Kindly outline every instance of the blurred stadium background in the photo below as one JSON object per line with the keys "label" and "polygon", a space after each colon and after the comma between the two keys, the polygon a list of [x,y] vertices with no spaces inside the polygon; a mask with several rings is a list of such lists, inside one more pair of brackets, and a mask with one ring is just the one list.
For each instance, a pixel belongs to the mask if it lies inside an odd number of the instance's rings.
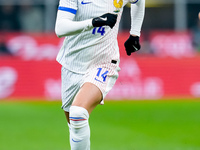
{"label": "blurred stadium background", "polygon": [[[105,106],[99,106],[91,116],[92,142],[92,149],[98,150],[102,149],[109,150],[178,150],[200,150],[200,93],[200,22],[197,15],[200,11],[200,0],[146,0],[146,12],[143,26],[141,39],[142,49],[130,57],[126,56],[123,44],[129,35],[130,23],[129,4],[124,10],[123,16],[121,21],[119,35],[119,44],[121,56],[121,69],[120,76],[116,84],[107,97],[107,101]],[[58,1],[54,0],[0,0],[0,150],[23,149],[33,150],[38,149],[48,150],[63,149],[69,149],[67,125],[62,111],[60,108],[61,83],[60,76],[60,66],[55,59],[63,40],[56,37],[54,30]]]}

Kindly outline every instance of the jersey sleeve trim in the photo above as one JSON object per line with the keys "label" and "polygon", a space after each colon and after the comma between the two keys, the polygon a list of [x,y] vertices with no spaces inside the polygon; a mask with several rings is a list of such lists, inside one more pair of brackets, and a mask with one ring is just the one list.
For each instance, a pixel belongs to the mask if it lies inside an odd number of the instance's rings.
{"label": "jersey sleeve trim", "polygon": [[71,8],[60,6],[59,5],[58,10],[65,11],[69,12],[73,14],[76,14],[77,10]]}

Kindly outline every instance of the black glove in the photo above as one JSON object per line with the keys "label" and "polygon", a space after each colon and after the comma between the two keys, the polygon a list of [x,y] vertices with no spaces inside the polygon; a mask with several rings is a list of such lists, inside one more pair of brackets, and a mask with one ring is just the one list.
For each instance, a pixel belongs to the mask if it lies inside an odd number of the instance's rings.
{"label": "black glove", "polygon": [[99,17],[93,18],[92,23],[93,27],[110,26],[108,27],[113,28],[117,20],[117,16],[118,15],[114,14],[107,13]]}
{"label": "black glove", "polygon": [[130,56],[132,52],[136,52],[136,51],[140,50],[141,46],[140,47],[139,37],[138,36],[134,36],[130,35],[130,36],[126,42],[124,44],[127,55]]}

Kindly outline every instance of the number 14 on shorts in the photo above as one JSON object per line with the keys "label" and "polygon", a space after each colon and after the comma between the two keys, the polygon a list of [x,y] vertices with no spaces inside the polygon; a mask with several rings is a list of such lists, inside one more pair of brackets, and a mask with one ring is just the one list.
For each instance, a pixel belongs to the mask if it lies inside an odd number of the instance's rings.
{"label": "number 14 on shorts", "polygon": [[97,73],[95,79],[97,81],[102,82],[100,83],[105,83],[107,77],[107,73],[108,75],[109,71],[103,71],[102,68],[97,68]]}

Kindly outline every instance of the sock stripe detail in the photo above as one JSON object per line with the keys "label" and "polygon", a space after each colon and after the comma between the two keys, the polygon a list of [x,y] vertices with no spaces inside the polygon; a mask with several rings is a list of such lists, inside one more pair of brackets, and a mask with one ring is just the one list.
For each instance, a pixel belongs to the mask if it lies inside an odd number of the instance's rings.
{"label": "sock stripe detail", "polygon": [[81,142],[82,140],[77,141],[72,138],[72,141],[78,143],[76,142]]}
{"label": "sock stripe detail", "polygon": [[82,121],[87,120],[87,119],[80,117],[70,117],[69,116],[70,120],[75,121]]}

